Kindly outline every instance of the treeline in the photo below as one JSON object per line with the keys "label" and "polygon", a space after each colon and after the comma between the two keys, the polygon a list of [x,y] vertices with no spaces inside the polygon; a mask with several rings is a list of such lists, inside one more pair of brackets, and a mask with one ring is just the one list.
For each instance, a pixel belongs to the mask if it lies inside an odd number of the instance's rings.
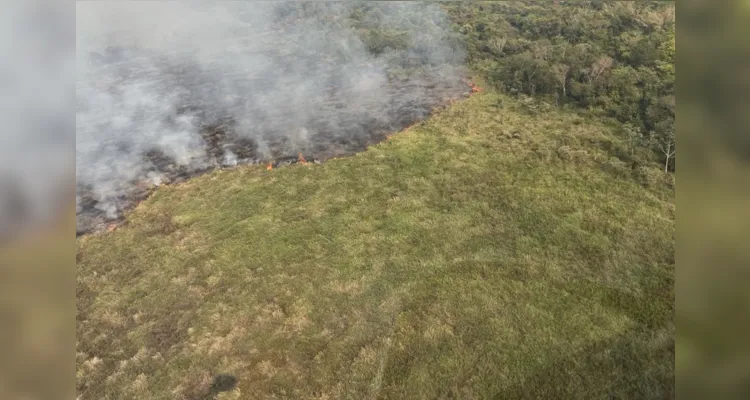
{"label": "treeline", "polygon": [[485,74],[489,83],[507,92],[547,98],[559,105],[572,104],[608,115],[623,123],[623,131],[634,151],[655,151],[667,170],[674,170],[675,143],[675,8],[672,2],[558,2],[490,2],[486,3],[466,2],[443,4],[466,43],[470,63]]}

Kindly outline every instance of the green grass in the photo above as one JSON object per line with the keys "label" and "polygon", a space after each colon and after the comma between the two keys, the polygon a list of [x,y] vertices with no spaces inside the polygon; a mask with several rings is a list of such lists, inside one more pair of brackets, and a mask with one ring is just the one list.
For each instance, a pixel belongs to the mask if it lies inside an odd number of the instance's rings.
{"label": "green grass", "polygon": [[621,161],[624,145],[611,126],[554,109],[536,111],[496,93],[480,93],[360,154],[319,165],[295,165],[270,171],[256,165],[211,173],[158,191],[129,215],[127,225],[112,232],[78,239],[78,387],[83,399],[204,399],[214,374],[225,373],[238,377],[236,390],[219,394],[218,399],[257,398],[338,398],[585,399],[673,398],[674,326],[674,196],[670,178],[656,164],[644,166]]}

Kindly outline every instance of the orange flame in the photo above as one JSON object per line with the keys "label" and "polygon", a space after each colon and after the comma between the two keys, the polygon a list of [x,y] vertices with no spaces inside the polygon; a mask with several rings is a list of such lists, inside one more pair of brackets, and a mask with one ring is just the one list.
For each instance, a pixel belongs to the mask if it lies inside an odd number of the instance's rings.
{"label": "orange flame", "polygon": [[273,167],[272,163],[269,163],[266,168],[269,172],[270,171],[274,168]]}
{"label": "orange flame", "polygon": [[298,162],[304,165],[308,163],[307,162],[302,153],[300,153],[302,152],[298,153]]}

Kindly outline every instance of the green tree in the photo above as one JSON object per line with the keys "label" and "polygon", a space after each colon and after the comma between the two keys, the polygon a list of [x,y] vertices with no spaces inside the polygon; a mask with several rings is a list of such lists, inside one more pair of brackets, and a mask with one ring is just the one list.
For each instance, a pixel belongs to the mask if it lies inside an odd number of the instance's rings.
{"label": "green tree", "polygon": [[[563,2],[556,7],[551,3],[514,2],[445,4],[466,42],[471,63],[487,73],[488,83],[509,92],[539,96],[551,96],[610,116],[643,132],[653,132],[654,140],[668,140],[674,121],[675,41],[674,3],[592,2]],[[661,154],[660,147],[644,139],[636,142],[645,149]]]}

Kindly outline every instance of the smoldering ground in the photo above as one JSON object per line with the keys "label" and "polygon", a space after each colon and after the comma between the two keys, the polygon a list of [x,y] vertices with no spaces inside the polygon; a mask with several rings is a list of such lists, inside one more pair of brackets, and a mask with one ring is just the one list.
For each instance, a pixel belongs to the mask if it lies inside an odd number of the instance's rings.
{"label": "smoldering ground", "polygon": [[122,216],[122,212],[147,195],[152,186],[177,181],[215,168],[253,162],[282,162],[296,160],[300,152],[309,160],[322,160],[359,151],[429,114],[435,108],[469,92],[463,78],[464,53],[444,14],[437,3],[405,3],[155,2],[77,2],[76,127],[77,233],[93,231]]}

